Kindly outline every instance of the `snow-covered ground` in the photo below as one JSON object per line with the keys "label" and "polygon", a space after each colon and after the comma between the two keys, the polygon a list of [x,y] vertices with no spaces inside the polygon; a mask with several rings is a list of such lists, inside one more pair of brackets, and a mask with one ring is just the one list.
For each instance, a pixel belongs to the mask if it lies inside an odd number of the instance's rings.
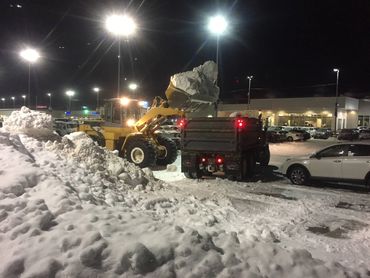
{"label": "snow-covered ground", "polygon": [[[298,187],[290,185],[287,180],[272,173],[273,167],[261,169],[256,181],[240,183],[220,179],[186,180],[180,170],[180,161],[162,170],[140,169],[95,144],[84,133],[75,133],[61,138],[50,131],[50,119],[42,114],[23,108],[5,121],[0,134],[0,277],[248,277],[368,277],[370,261],[370,195],[342,188]],[[280,144],[272,146],[273,164],[278,165],[286,155],[300,155],[304,152],[312,152],[319,146],[329,142]]]}

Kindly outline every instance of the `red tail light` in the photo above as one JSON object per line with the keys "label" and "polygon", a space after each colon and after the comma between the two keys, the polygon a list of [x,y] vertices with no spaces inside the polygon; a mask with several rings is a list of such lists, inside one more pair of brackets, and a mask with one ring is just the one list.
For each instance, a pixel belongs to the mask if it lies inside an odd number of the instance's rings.
{"label": "red tail light", "polygon": [[237,118],[235,122],[236,128],[239,129],[244,129],[246,126],[246,122],[245,120],[241,118]]}
{"label": "red tail light", "polygon": [[224,163],[224,159],[221,157],[216,157],[216,164],[220,165]]}
{"label": "red tail light", "polygon": [[185,118],[180,118],[179,120],[178,118],[177,125],[178,127],[182,129],[185,127],[187,122]]}
{"label": "red tail light", "polygon": [[201,157],[201,162],[204,163],[208,160],[204,157],[202,159]]}

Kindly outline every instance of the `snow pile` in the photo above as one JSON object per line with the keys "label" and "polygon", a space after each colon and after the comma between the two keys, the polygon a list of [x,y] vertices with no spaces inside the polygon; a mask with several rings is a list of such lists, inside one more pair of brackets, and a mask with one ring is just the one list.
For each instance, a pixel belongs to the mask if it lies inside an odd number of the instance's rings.
{"label": "snow pile", "polygon": [[45,142],[24,134],[12,134],[0,130],[0,277],[131,277],[135,276],[160,277],[353,277],[366,277],[366,268],[360,268],[355,272],[337,264],[328,264],[313,258],[308,251],[284,249],[277,245],[278,239],[266,230],[264,237],[247,236],[250,232],[248,226],[242,226],[236,213],[220,195],[198,198],[188,193],[184,194],[178,190],[155,180],[150,171],[140,169],[97,145],[84,134],[76,133],[55,142]]}
{"label": "snow pile", "polygon": [[28,129],[47,129],[52,130],[52,119],[51,115],[35,111],[23,106],[20,111],[13,111],[10,116],[5,119],[3,123],[3,127],[8,131],[22,131]]}

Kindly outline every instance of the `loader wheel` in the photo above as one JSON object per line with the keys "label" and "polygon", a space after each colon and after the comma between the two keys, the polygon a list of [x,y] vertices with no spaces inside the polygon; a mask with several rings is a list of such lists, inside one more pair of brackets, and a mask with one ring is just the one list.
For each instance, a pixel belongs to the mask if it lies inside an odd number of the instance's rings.
{"label": "loader wheel", "polygon": [[156,154],[154,146],[148,141],[141,137],[135,137],[130,139],[130,141],[125,149],[126,153],[126,156],[127,160],[133,163],[142,168],[148,167],[154,165],[156,160]]}
{"label": "loader wheel", "polygon": [[163,165],[172,164],[177,158],[177,150],[176,143],[172,140],[169,138],[162,136],[158,136],[157,139],[158,143],[162,146],[165,147],[165,152],[164,156],[160,157],[157,157],[157,162],[156,160],[157,165]]}
{"label": "loader wheel", "polygon": [[265,146],[259,154],[259,162],[261,166],[268,166],[270,159],[270,155],[269,146],[267,146],[269,145]]}
{"label": "loader wheel", "polygon": [[89,135],[91,139],[95,142],[97,142],[98,145],[102,147],[105,147],[105,139],[103,135],[99,135],[99,134],[97,135]]}

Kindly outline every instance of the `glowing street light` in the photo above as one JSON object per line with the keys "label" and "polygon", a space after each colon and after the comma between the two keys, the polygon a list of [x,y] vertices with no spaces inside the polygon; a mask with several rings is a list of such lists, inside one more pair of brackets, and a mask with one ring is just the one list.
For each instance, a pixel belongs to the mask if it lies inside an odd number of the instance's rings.
{"label": "glowing street light", "polygon": [[11,99],[13,102],[13,108],[15,108],[15,97],[11,97]]}
{"label": "glowing street light", "polygon": [[23,106],[27,105],[25,104],[26,100],[26,95],[22,95],[23,101]]}
{"label": "glowing street light", "polygon": [[27,63],[28,61],[28,106],[30,106],[31,98],[31,90],[30,86],[31,82],[31,65],[35,63],[39,60],[40,56],[39,52],[36,50],[32,48],[27,48],[23,50],[18,54],[22,57],[20,58],[24,59]]}
{"label": "glowing street light", "polygon": [[99,105],[99,96],[100,88],[98,87],[94,87],[93,90],[97,95],[97,98],[96,111],[98,111]]}
{"label": "glowing street light", "polygon": [[338,68],[334,68],[333,71],[334,72],[336,72],[336,93],[335,102],[334,119],[334,134],[336,134],[337,128],[337,124],[338,106],[338,100],[339,82],[339,76],[340,70]]}
{"label": "glowing street light", "polygon": [[209,31],[214,34],[218,36],[222,35],[227,29],[228,25],[228,23],[224,17],[220,15],[215,15],[217,16],[214,16],[209,19],[208,26],[207,26]]}
{"label": "glowing street light", "polygon": [[71,90],[67,90],[69,91],[66,91],[66,95],[70,98],[69,99],[68,111],[71,111],[71,99],[75,94],[75,92]]}
{"label": "glowing street light", "polygon": [[129,89],[133,91],[135,91],[138,87],[139,86],[135,83],[130,83],[128,86]]}
{"label": "glowing street light", "polygon": [[137,26],[134,20],[130,17],[126,15],[114,14],[107,17],[105,22],[105,26],[108,31],[112,34],[117,37],[118,43],[118,63],[117,70],[118,68],[117,77],[117,98],[119,98],[121,85],[120,86],[121,66],[121,37],[125,37],[127,38],[132,35],[136,32]]}
{"label": "glowing street light", "polygon": [[53,109],[52,108],[52,94],[51,93],[47,93],[47,95],[49,98],[49,110]]}
{"label": "glowing street light", "polygon": [[5,108],[5,98],[1,98],[1,100],[3,104],[3,108]]}
{"label": "glowing street light", "polygon": [[251,76],[247,76],[248,82],[249,82],[248,89],[248,98],[247,102],[248,106],[248,110],[250,107],[250,97],[251,93],[250,95],[251,91],[251,82],[253,78],[253,75],[249,75]]}
{"label": "glowing street light", "polygon": [[126,97],[122,97],[121,99],[120,97],[120,104],[123,106],[128,106],[128,104],[129,104],[131,100],[130,99]]}

